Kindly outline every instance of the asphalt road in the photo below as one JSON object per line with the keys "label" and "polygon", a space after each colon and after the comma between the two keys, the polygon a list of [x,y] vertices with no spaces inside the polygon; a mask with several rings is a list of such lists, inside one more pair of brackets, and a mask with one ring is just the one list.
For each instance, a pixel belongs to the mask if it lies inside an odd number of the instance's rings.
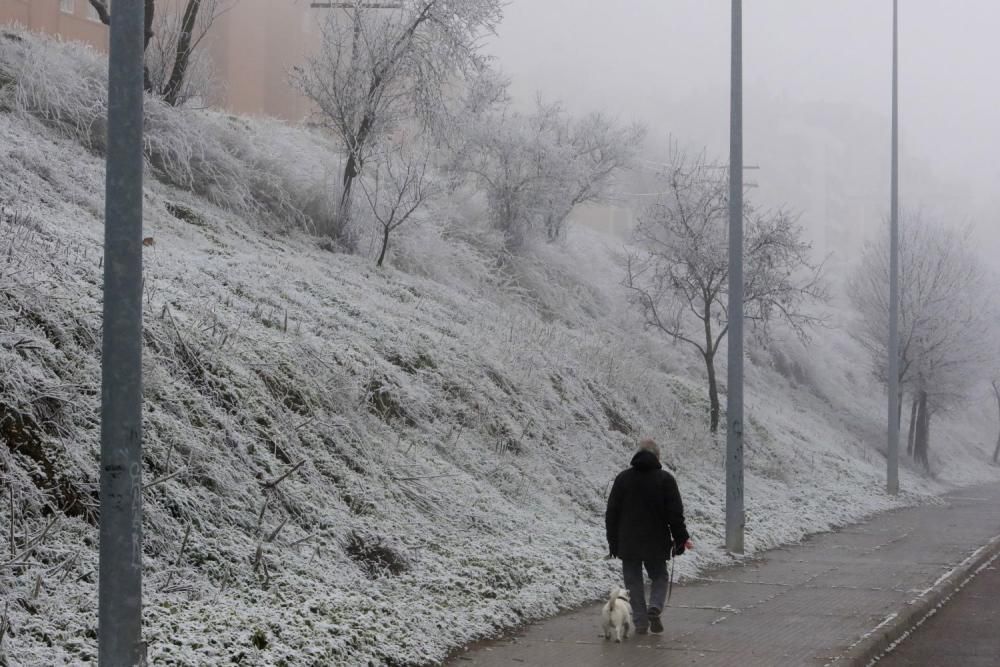
{"label": "asphalt road", "polygon": [[895,649],[877,663],[878,667],[997,667],[1000,663],[1000,558],[985,569],[947,603],[921,625]]}

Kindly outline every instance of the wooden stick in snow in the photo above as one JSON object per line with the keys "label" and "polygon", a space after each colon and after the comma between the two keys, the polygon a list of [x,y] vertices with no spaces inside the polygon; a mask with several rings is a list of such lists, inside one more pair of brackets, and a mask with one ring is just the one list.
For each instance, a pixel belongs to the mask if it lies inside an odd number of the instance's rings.
{"label": "wooden stick in snow", "polygon": [[279,526],[267,537],[266,542],[270,543],[274,541],[285,526],[288,522],[288,518],[285,518]]}
{"label": "wooden stick in snow", "polygon": [[174,472],[160,477],[142,486],[144,491],[166,482],[179,476],[186,471],[186,468],[181,468]]}
{"label": "wooden stick in snow", "polygon": [[167,592],[170,586],[174,575],[183,557],[191,530],[191,523],[189,523],[186,528],[179,551],[174,563],[173,567],[168,574],[167,580],[161,588],[161,592]]}
{"label": "wooden stick in snow", "polygon": [[314,538],[317,534],[313,533],[293,542],[288,545],[290,547],[296,547]]}
{"label": "wooden stick in snow", "polygon": [[4,607],[4,611],[2,619],[0,619],[0,648],[2,648],[3,640],[9,627],[9,602],[5,600]]}
{"label": "wooden stick in snow", "polygon": [[391,479],[398,482],[407,481],[416,481],[437,479],[461,476],[458,474],[440,474],[438,475],[407,477],[392,477]]}
{"label": "wooden stick in snow", "polygon": [[13,487],[10,487],[9,491],[10,505],[10,531],[9,535],[10,545],[10,554],[11,558],[15,558],[16,554],[15,537],[15,513],[14,494]]}
{"label": "wooden stick in snow", "polygon": [[262,485],[267,489],[274,489],[279,483],[283,481],[299,469],[306,461],[303,459],[297,463],[289,470],[277,478],[267,482],[263,482]]}
{"label": "wooden stick in snow", "polygon": [[259,532],[262,524],[264,514],[266,510],[268,503],[269,499],[269,495],[265,495],[265,497],[257,519],[257,528]]}
{"label": "wooden stick in snow", "polygon": [[48,523],[40,534],[28,542],[26,546],[21,552],[5,563],[0,564],[0,569],[4,569],[11,566],[15,566],[19,564],[26,558],[32,554],[37,547],[44,539],[59,518],[56,516]]}

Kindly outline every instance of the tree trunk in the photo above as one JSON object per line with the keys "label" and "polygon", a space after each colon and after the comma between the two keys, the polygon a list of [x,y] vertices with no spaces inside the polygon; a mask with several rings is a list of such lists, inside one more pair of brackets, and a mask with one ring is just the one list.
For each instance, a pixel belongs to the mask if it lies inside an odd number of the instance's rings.
{"label": "tree trunk", "polygon": [[106,26],[110,26],[110,14],[107,6],[103,0],[90,0],[90,3],[98,15],[100,21]]}
{"label": "tree trunk", "polygon": [[914,456],[917,462],[924,466],[925,470],[929,471],[929,437],[930,417],[928,407],[928,397],[926,391],[921,390],[919,393],[919,401],[914,448]]}
{"label": "tree trunk", "polygon": [[547,238],[547,242],[553,243],[557,240],[559,235],[554,213],[549,212],[546,216],[545,226]]}
{"label": "tree trunk", "polygon": [[710,430],[713,435],[718,432],[721,413],[714,360],[717,348],[713,346],[714,340],[712,327],[711,306],[713,302],[712,294],[704,291],[702,295],[703,311],[702,321],[704,326],[705,344],[703,355],[706,365],[708,377],[710,405]]}
{"label": "tree trunk", "polygon": [[[155,11],[155,0],[145,0],[144,33],[144,52],[146,51],[151,40],[154,35],[153,26]],[[148,93],[153,91],[152,82],[149,73],[148,65],[144,64],[144,69],[143,73],[144,79],[144,91]]]}
{"label": "tree trunk", "polygon": [[704,358],[708,375],[708,382],[710,405],[710,430],[713,434],[717,433],[720,421],[721,412],[716,373],[714,366],[714,354],[704,354]]}
{"label": "tree trunk", "polygon": [[145,0],[144,31],[144,52],[148,47],[149,43],[154,35],[153,27],[155,12],[155,0]]}
{"label": "tree trunk", "polygon": [[352,188],[355,177],[354,170],[354,158],[352,154],[348,159],[348,165],[345,169],[343,179],[341,200],[339,204],[333,232],[334,236],[341,237],[349,222],[352,199]]}
{"label": "tree trunk", "polygon": [[364,165],[361,156],[368,144],[375,121],[370,110],[361,121],[353,146],[349,147],[348,156],[343,175],[343,189],[338,213],[337,230],[338,235],[345,230],[350,218],[353,182],[360,175]]}
{"label": "tree trunk", "polygon": [[176,50],[174,65],[167,83],[163,91],[163,96],[166,103],[172,106],[177,105],[183,86],[190,60],[193,35],[197,23],[197,19],[201,5],[201,0],[188,0],[182,20],[181,29]]}
{"label": "tree trunk", "polygon": [[917,397],[913,397],[911,408],[911,414],[908,433],[907,448],[907,454],[913,457],[914,451],[914,445],[915,429],[918,412],[918,402]]}
{"label": "tree trunk", "polygon": [[[1000,381],[993,381],[993,387],[997,402],[999,412],[1000,410]],[[1000,462],[1000,434],[998,434],[997,445],[993,457],[993,464]]]}
{"label": "tree trunk", "polygon": [[357,158],[355,153],[352,149],[349,153],[343,176],[341,198],[338,209],[337,218],[335,222],[336,227],[334,231],[336,236],[341,237],[346,229],[350,219],[352,203],[352,195],[353,183],[360,173],[360,159]]}
{"label": "tree trunk", "polygon": [[897,421],[897,430],[901,429],[901,424],[902,408],[904,395],[902,391],[900,391],[897,398],[897,413],[896,417]]}
{"label": "tree trunk", "polygon": [[[148,46],[154,34],[153,29],[153,25],[155,14],[155,0],[145,0],[144,35],[144,51],[148,49]],[[110,26],[112,17],[106,0],[90,0],[91,5],[97,13],[100,21],[106,26]],[[144,88],[145,92],[153,92],[148,67],[144,65]]]}
{"label": "tree trunk", "polygon": [[929,457],[930,427],[931,417],[928,402],[928,396],[926,391],[922,393],[920,410],[922,426],[920,427],[921,441],[920,452],[921,450],[920,462],[928,472],[930,470]]}
{"label": "tree trunk", "polygon": [[382,267],[384,259],[386,255],[387,248],[389,243],[389,238],[390,230],[388,226],[385,226],[383,230],[383,235],[381,249],[377,262],[376,267]]}

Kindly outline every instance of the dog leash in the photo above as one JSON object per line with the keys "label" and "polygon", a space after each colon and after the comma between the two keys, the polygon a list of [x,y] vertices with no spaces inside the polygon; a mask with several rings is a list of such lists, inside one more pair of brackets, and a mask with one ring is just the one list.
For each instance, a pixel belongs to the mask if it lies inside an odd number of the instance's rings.
{"label": "dog leash", "polygon": [[667,532],[670,537],[670,558],[668,564],[668,581],[667,594],[665,606],[669,606],[670,600],[671,599],[674,576],[674,565],[676,557],[675,548],[676,543],[671,532]]}
{"label": "dog leash", "polygon": [[674,567],[675,557],[672,557],[669,562],[668,569],[668,584],[666,602],[666,606],[669,606],[670,601],[671,597],[674,578]]}

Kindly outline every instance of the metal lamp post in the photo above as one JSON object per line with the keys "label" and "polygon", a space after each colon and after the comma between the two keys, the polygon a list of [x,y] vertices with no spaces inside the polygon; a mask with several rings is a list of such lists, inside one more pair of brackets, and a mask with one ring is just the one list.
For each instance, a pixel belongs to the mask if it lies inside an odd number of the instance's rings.
{"label": "metal lamp post", "polygon": [[890,299],[888,352],[889,360],[887,483],[888,494],[896,495],[899,491],[899,416],[899,348],[898,323],[900,302],[899,287],[899,261],[898,128],[898,0],[893,0],[892,89],[891,113],[892,117],[891,142],[890,247]]}

